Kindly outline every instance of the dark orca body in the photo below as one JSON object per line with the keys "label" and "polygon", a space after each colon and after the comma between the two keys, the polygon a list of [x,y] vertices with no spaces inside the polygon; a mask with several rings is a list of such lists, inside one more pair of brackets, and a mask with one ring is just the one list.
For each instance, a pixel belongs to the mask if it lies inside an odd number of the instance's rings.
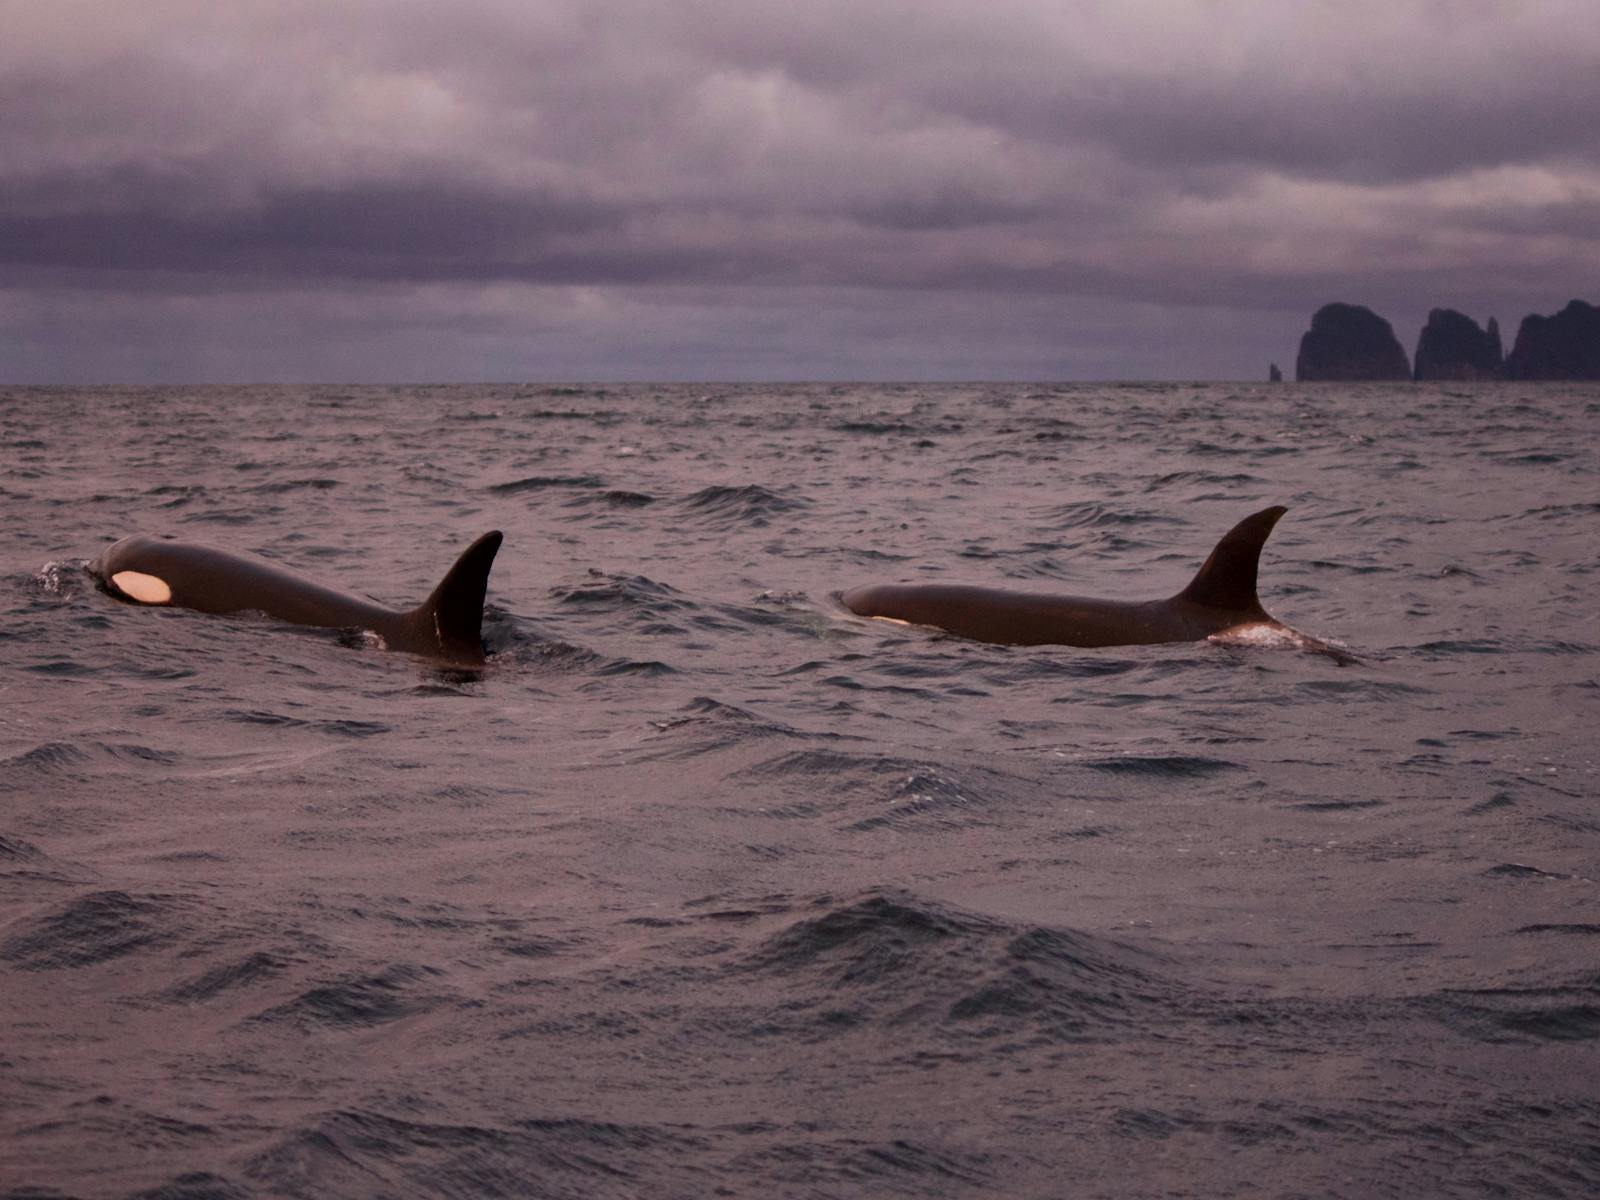
{"label": "dark orca body", "polygon": [[482,664],[481,620],[488,575],[503,537],[499,530],[482,535],[463,552],[429,598],[414,610],[396,611],[365,598],[318,585],[291,574],[266,560],[198,545],[137,535],[122,539],[105,550],[89,568],[111,594],[137,603],[182,607],[213,614],[255,611],[295,624],[326,628],[359,628],[376,632],[389,648],[463,664]]}
{"label": "dark orca body", "polygon": [[1304,645],[1319,645],[1275,621],[1263,610],[1256,593],[1258,559],[1262,546],[1286,508],[1277,505],[1247,517],[1220,540],[1187,588],[1171,598],[1138,602],[1046,595],[970,586],[924,585],[878,585],[856,588],[842,595],[844,605],[859,615],[933,626],[964,637],[997,644],[1093,647],[1195,641],[1230,632],[1272,631]]}

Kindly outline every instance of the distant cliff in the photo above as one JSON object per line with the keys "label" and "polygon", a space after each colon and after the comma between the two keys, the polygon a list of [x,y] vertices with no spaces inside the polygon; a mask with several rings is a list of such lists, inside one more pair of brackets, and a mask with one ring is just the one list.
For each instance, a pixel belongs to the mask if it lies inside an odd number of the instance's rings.
{"label": "distant cliff", "polygon": [[1503,346],[1497,321],[1491,317],[1486,330],[1480,328],[1473,319],[1455,310],[1435,308],[1430,312],[1427,323],[1420,335],[1416,352],[1414,378],[1419,381],[1492,379],[1500,377],[1503,363]]}
{"label": "distant cliff", "polygon": [[1410,364],[1389,322],[1363,306],[1331,302],[1314,313],[1311,327],[1302,338],[1296,364],[1296,378],[1300,381],[1354,381],[1411,380]]}
{"label": "distant cliff", "polygon": [[1579,300],[1573,300],[1554,316],[1531,315],[1523,319],[1512,350],[1505,363],[1505,375],[1509,378],[1523,380],[1600,380],[1600,309]]}

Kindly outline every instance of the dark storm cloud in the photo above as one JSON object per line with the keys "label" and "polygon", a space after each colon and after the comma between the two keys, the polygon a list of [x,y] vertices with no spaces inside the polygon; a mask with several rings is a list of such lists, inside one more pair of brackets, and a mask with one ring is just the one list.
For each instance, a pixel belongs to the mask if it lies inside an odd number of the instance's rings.
{"label": "dark storm cloud", "polygon": [[[0,216],[0,241],[17,265],[206,272],[369,278],[493,277],[529,269],[546,258],[560,261],[563,240],[619,229],[625,218],[612,205],[560,200],[532,191],[494,193],[446,181],[431,185],[405,181],[352,182],[342,186],[260,194],[247,205],[191,208],[166,204],[142,173],[124,168],[109,172],[111,178],[137,176],[134,186],[114,191],[118,201],[84,205],[85,193],[113,194],[108,179],[74,179],[60,190],[77,198],[75,205],[19,204],[16,211]],[[46,181],[30,181],[36,194],[51,192]]]}
{"label": "dark storm cloud", "polygon": [[[10,289],[5,312],[28,312],[30,298],[82,291],[73,311],[117,321],[116,295],[295,292],[310,307],[374,285],[452,285],[451,301],[511,329],[518,306],[484,289],[520,286],[530,314],[561,287],[655,287],[656,301],[682,317],[684,340],[715,354],[716,301],[686,305],[682,288],[712,287],[729,308],[748,308],[750,289],[854,289],[925,314],[932,345],[963,325],[948,306],[905,302],[906,292],[965,296],[967,312],[1009,295],[1168,306],[1173,324],[1197,329],[1202,308],[1306,311],[1332,296],[1429,308],[1448,284],[1499,306],[1553,307],[1599,274],[1600,34],[1589,0],[1508,6],[1464,0],[1284,4],[1238,0],[1096,3],[814,0],[810,3],[472,0],[451,7],[411,0],[60,2],[14,12],[0,48],[0,289]],[[624,308],[638,321],[648,293],[630,292]],[[404,323],[403,290],[379,308]]]}

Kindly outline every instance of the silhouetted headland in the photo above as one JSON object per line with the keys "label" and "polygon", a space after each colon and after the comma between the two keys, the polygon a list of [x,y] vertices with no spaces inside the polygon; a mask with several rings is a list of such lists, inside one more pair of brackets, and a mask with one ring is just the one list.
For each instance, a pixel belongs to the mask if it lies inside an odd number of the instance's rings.
{"label": "silhouetted headland", "polygon": [[1554,316],[1529,315],[1522,320],[1512,351],[1503,366],[1506,378],[1522,380],[1600,380],[1600,308],[1575,299]]}
{"label": "silhouetted headland", "polygon": [[1469,380],[1492,379],[1500,377],[1503,365],[1503,347],[1497,320],[1491,316],[1487,329],[1480,328],[1473,319],[1453,309],[1433,308],[1419,338],[1415,359],[1415,380]]}
{"label": "silhouetted headland", "polygon": [[1487,328],[1480,328],[1473,319],[1454,309],[1433,308],[1418,340],[1414,372],[1388,321],[1365,306],[1337,303],[1326,304],[1313,315],[1310,329],[1302,337],[1295,369],[1298,381],[1494,380],[1600,380],[1600,308],[1577,299],[1553,316],[1529,315],[1522,320],[1512,352],[1505,356],[1498,322],[1491,316]]}
{"label": "silhouetted headland", "polygon": [[1366,307],[1342,303],[1329,303],[1313,315],[1311,327],[1302,338],[1296,362],[1296,378],[1300,381],[1369,381],[1410,380],[1411,370],[1406,355],[1388,322]]}

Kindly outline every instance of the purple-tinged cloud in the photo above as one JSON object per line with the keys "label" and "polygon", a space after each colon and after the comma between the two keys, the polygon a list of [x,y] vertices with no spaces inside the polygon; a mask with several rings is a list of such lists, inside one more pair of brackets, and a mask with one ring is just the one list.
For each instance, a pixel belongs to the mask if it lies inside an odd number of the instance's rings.
{"label": "purple-tinged cloud", "polygon": [[[1235,0],[1061,4],[1011,2],[595,3],[502,0],[128,5],[68,0],[13,12],[0,51],[0,328],[14,378],[111,377],[138,367],[106,350],[133,329],[190,346],[160,369],[190,379],[223,368],[301,377],[312,363],[340,362],[357,377],[379,378],[397,362],[381,329],[359,331],[340,315],[355,295],[394,330],[425,320],[439,368],[407,364],[408,377],[464,377],[451,363],[482,364],[477,378],[580,367],[594,375],[783,376],[914,373],[1001,375],[1261,374],[1267,337],[1285,359],[1312,308],[1337,297],[1384,309],[1403,335],[1440,303],[1513,324],[1523,312],[1552,310],[1600,279],[1600,29],[1587,2],[1505,6],[1466,0],[1300,5]],[[547,301],[580,293],[607,301],[575,307],[558,345],[539,332]],[[902,318],[872,341],[859,317],[864,296]],[[202,347],[181,313],[199,297],[213,297]],[[446,296],[465,326],[498,331],[477,341],[436,307]],[[303,338],[290,339],[299,315],[327,310]],[[818,313],[832,303],[858,319],[833,322]],[[132,302],[155,324],[129,325]],[[316,338],[351,339],[324,355]],[[1223,328],[1239,349],[1218,358]],[[1054,304],[1061,329],[1037,319]]]}

